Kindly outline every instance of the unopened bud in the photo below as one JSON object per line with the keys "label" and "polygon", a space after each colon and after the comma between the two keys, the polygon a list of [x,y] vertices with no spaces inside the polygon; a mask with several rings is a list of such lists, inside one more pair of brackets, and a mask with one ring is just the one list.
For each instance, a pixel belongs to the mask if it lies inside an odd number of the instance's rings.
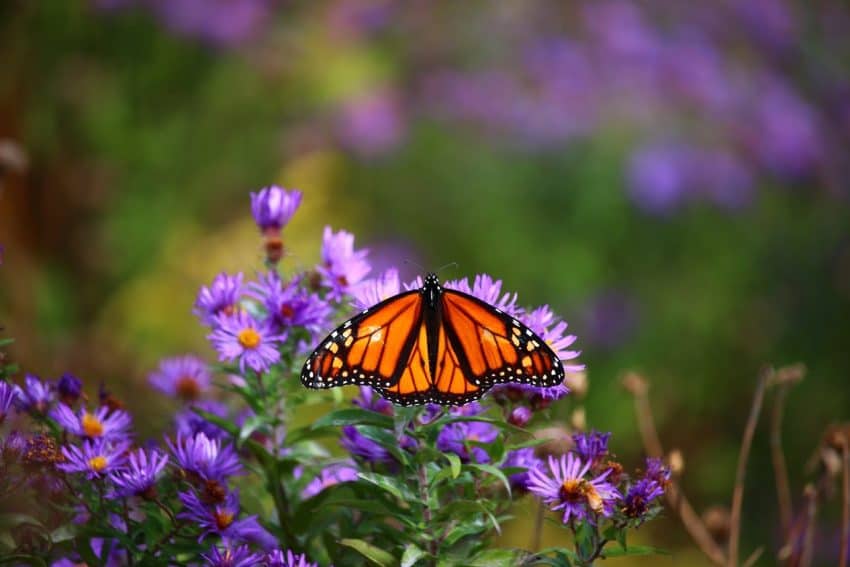
{"label": "unopened bud", "polygon": [[582,431],[586,430],[586,413],[584,407],[577,407],[572,413],[570,419],[570,424],[575,430]]}
{"label": "unopened bud", "polygon": [[774,384],[793,384],[802,381],[806,374],[807,369],[804,363],[797,363],[791,365],[785,366],[775,370],[772,379]]}
{"label": "unopened bud", "polygon": [[685,462],[683,454],[680,450],[674,448],[668,455],[667,460],[671,473],[676,476],[680,476],[684,470],[685,466]]}
{"label": "unopened bud", "polygon": [[528,424],[533,416],[533,413],[530,408],[523,406],[515,407],[508,418],[508,422],[518,427],[523,427]]}

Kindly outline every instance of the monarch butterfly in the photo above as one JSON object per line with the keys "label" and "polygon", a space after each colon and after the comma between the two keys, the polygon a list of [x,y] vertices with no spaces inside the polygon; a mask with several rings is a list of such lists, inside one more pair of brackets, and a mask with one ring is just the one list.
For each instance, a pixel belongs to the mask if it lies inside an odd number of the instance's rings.
{"label": "monarch butterfly", "polygon": [[542,387],[556,386],[564,380],[564,368],[559,358],[546,343],[529,328],[510,315],[469,294],[442,287],[435,273],[428,273],[422,287],[397,294],[360,313],[333,331],[308,358],[301,373],[302,384],[319,389],[351,384],[369,385],[392,402],[404,405],[432,403],[462,405],[480,397],[495,384],[517,382]]}

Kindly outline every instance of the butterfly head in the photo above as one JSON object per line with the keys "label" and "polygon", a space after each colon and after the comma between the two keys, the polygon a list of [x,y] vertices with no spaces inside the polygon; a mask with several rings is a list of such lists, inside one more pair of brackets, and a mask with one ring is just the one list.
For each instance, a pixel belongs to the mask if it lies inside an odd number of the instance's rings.
{"label": "butterfly head", "polygon": [[425,301],[430,307],[435,308],[442,292],[442,287],[436,273],[431,272],[426,275],[421,291]]}

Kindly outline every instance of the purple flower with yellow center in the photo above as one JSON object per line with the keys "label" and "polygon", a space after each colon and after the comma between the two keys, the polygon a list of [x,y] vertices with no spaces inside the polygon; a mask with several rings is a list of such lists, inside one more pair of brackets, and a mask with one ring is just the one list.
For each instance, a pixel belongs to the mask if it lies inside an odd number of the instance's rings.
{"label": "purple flower with yellow center", "polygon": [[126,459],[126,453],[129,446],[129,442],[114,442],[107,440],[99,440],[95,441],[85,440],[81,446],[70,445],[62,447],[62,454],[65,458],[64,462],[58,463],[56,468],[69,473],[85,473],[88,479],[102,478],[122,466]]}
{"label": "purple flower with yellow center", "polygon": [[308,561],[307,556],[303,554],[297,554],[289,550],[284,551],[277,549],[267,554],[265,561],[265,567],[317,567],[317,564]]}
{"label": "purple flower with yellow center", "polygon": [[326,328],[331,312],[330,305],[315,293],[311,293],[301,286],[301,278],[293,278],[285,285],[274,271],[260,277],[258,282],[249,284],[251,294],[262,302],[271,320],[278,329],[286,329],[292,327],[304,327],[312,333],[318,333]]}
{"label": "purple flower with yellow center", "polygon": [[277,543],[276,538],[263,528],[259,523],[256,515],[237,520],[240,510],[238,491],[234,490],[228,493],[224,501],[212,505],[208,505],[201,501],[194,492],[185,492],[177,494],[184,507],[184,511],[178,514],[178,518],[185,519],[197,525],[201,530],[200,541],[211,535],[216,535],[231,541],[253,543],[265,549],[273,548]]}
{"label": "purple flower with yellow center", "polygon": [[624,515],[630,518],[637,519],[643,519],[651,510],[656,499],[663,495],[664,491],[663,487],[653,479],[644,477],[630,486],[625,496],[621,505],[621,510]]}
{"label": "purple flower with yellow center", "polygon": [[472,421],[468,422],[463,421],[450,423],[441,430],[437,438],[437,447],[440,451],[455,453],[465,462],[488,463],[490,458],[486,451],[480,446],[473,445],[473,443],[490,444],[498,438],[498,430],[492,424]]}
{"label": "purple flower with yellow center", "polygon": [[369,462],[382,462],[387,463],[395,461],[392,455],[383,447],[375,441],[365,436],[358,430],[357,426],[351,425],[343,426],[340,442],[341,446],[353,456],[359,457]]}
{"label": "purple flower with yellow center", "polygon": [[229,414],[228,407],[221,402],[213,400],[202,400],[186,406],[175,414],[175,426],[177,434],[187,437],[193,437],[196,433],[203,432],[207,437],[219,439],[226,437],[227,433],[217,425],[209,421],[194,411],[193,407],[221,418],[227,418]]}
{"label": "purple flower with yellow center", "polygon": [[10,409],[19,397],[19,389],[14,385],[7,382],[0,382],[0,424],[2,424],[8,414]]}
{"label": "purple flower with yellow center", "polygon": [[192,437],[184,438],[178,433],[175,444],[166,439],[167,444],[174,455],[177,465],[186,472],[194,474],[205,480],[215,480],[220,481],[235,474],[241,473],[242,466],[238,457],[231,445],[223,445],[219,439],[211,439],[201,432]]}
{"label": "purple flower with yellow center", "polygon": [[302,193],[297,190],[288,190],[274,185],[262,189],[257,193],[251,193],[251,210],[256,223],[262,232],[273,231],[279,231],[287,224],[298,208],[302,199]]}
{"label": "purple flower with yellow center", "polygon": [[322,276],[323,285],[329,289],[328,298],[338,300],[348,293],[361,282],[371,269],[370,264],[365,260],[369,250],[363,249],[354,251],[354,235],[344,230],[334,233],[330,227],[326,226],[324,230],[322,247],[321,252],[322,262],[317,268],[318,273]]}
{"label": "purple flower with yellow center", "polygon": [[566,524],[573,520],[580,521],[586,519],[593,521],[597,515],[609,516],[613,513],[614,505],[621,497],[616,488],[605,480],[612,471],[609,469],[591,480],[586,477],[592,463],[583,463],[581,459],[571,452],[556,459],[550,456],[548,462],[548,473],[542,465],[530,471],[528,477],[528,489],[543,500],[554,511],[563,510],[562,522]]}
{"label": "purple flower with yellow center", "polygon": [[352,399],[353,404],[363,409],[389,416],[394,415],[393,403],[380,396],[371,388],[367,386],[360,386],[359,391],[359,395]]}
{"label": "purple flower with yellow center", "polygon": [[583,461],[590,462],[592,466],[598,463],[608,455],[608,442],[612,433],[602,433],[594,430],[590,433],[577,433],[572,436],[574,444],[574,450]]}
{"label": "purple flower with yellow center", "polygon": [[522,314],[523,310],[516,305],[517,301],[517,294],[508,292],[502,293],[502,280],[494,280],[489,274],[479,274],[474,277],[473,284],[470,286],[467,279],[454,280],[445,282],[445,287],[449,289],[454,289],[471,295],[489,304],[514,317],[518,317]]}
{"label": "purple flower with yellow center", "polygon": [[122,496],[149,496],[153,494],[154,487],[168,461],[167,455],[155,449],[148,451],[141,448],[130,453],[124,466],[110,474],[110,480],[118,490],[118,494]]}
{"label": "purple flower with yellow center", "polygon": [[80,437],[92,439],[123,439],[128,436],[131,423],[131,418],[127,412],[120,410],[111,410],[107,407],[102,406],[93,412],[89,412],[86,408],[82,408],[76,413],[66,405],[60,403],[50,412],[50,416],[65,430]]}
{"label": "purple flower with yellow center", "polygon": [[201,554],[201,557],[206,561],[206,565],[210,567],[251,567],[262,563],[263,557],[260,553],[252,553],[247,545],[236,546],[228,545],[222,548],[215,546],[206,554]]}
{"label": "purple flower with yellow center", "polygon": [[340,483],[351,482],[358,480],[358,471],[350,461],[331,464],[322,470],[302,491],[302,499],[308,499],[314,497],[325,489]]}
{"label": "purple flower with yellow center", "polygon": [[149,376],[149,383],[155,388],[169,396],[177,397],[185,401],[194,401],[207,391],[211,382],[211,373],[206,363],[192,354],[164,359],[161,361],[158,369]]}
{"label": "purple flower with yellow center", "polygon": [[365,280],[350,290],[353,297],[355,306],[360,309],[368,309],[389,298],[401,292],[401,284],[398,270],[394,268],[390,268],[377,277]]}
{"label": "purple flower with yellow center", "polygon": [[16,403],[17,410],[21,411],[43,415],[47,413],[54,400],[54,394],[50,385],[40,380],[37,376],[29,374],[25,376],[25,383],[23,388],[19,388]]}
{"label": "purple flower with yellow center", "polygon": [[277,348],[277,343],[286,340],[286,333],[275,334],[271,328],[268,322],[260,322],[246,312],[242,311],[229,316],[220,316],[216,319],[217,327],[208,337],[219,354],[219,361],[231,361],[238,360],[240,371],[244,374],[248,368],[258,373],[267,372],[270,366],[280,361],[280,353]]}
{"label": "purple flower with yellow center", "polygon": [[535,454],[533,448],[521,448],[508,453],[506,460],[502,466],[506,468],[511,467],[524,468],[526,471],[514,473],[509,475],[509,481],[513,490],[517,490],[528,491],[529,472],[542,464],[542,462]]}
{"label": "purple flower with yellow center", "polygon": [[77,401],[80,397],[82,389],[82,383],[80,379],[69,373],[65,373],[57,380],[56,390],[59,395],[60,400],[67,405],[71,405]]}
{"label": "purple flower with yellow center", "polygon": [[210,286],[202,286],[195,301],[193,313],[199,317],[203,323],[209,326],[215,326],[217,316],[232,314],[239,311],[238,303],[243,289],[243,273],[238,273],[232,276],[222,272],[216,276]]}

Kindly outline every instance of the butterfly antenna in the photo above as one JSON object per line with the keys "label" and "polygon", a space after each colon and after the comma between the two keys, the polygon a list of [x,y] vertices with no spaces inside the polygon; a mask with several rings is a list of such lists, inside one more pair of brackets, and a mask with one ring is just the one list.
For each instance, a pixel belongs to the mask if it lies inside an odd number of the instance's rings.
{"label": "butterfly antenna", "polygon": [[436,273],[438,273],[445,269],[449,267],[458,268],[459,268],[459,264],[456,262],[451,262],[442,266],[436,270]]}
{"label": "butterfly antenna", "polygon": [[419,269],[421,273],[425,273],[426,272],[425,268],[416,262],[410,259],[405,259],[402,261],[406,264],[409,264],[415,266]]}

